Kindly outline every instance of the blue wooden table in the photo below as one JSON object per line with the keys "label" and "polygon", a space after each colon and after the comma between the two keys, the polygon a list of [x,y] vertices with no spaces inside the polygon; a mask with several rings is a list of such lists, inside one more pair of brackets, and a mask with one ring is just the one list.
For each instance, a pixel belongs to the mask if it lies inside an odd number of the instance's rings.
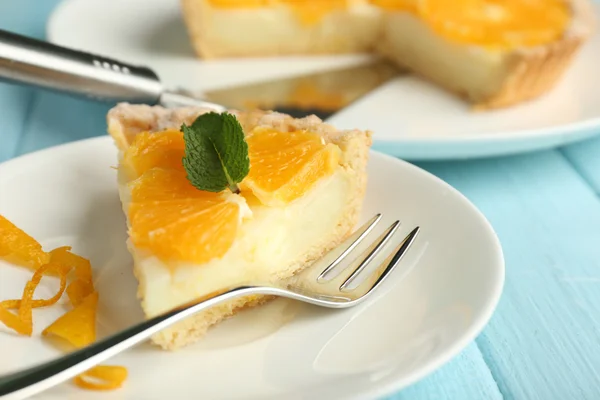
{"label": "blue wooden table", "polygon": [[[393,396],[395,400],[500,399],[549,400],[600,399],[600,138],[559,149],[509,157],[470,161],[418,163],[421,167],[441,177],[462,192],[481,209],[496,229],[504,248],[507,266],[505,290],[496,313],[483,333],[455,359],[429,377]],[[109,106],[74,99],[63,96],[0,83],[0,162],[28,152],[70,141],[105,134],[105,113]],[[0,0],[0,28],[40,38],[44,37],[46,19],[59,0]]]}

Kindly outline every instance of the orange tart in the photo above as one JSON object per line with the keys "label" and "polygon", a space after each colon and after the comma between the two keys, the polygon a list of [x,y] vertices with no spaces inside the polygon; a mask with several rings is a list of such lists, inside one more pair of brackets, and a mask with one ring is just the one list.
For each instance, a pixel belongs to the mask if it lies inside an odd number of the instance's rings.
{"label": "orange tart", "polygon": [[[297,119],[281,114],[264,112],[234,113],[243,128],[248,149],[249,171],[239,185],[239,191],[210,192],[197,189],[187,178],[182,160],[185,152],[184,134],[180,130],[181,124],[191,124],[208,110],[191,108],[171,110],[160,107],[120,104],[108,113],[109,131],[119,148],[118,186],[129,233],[128,246],[134,261],[134,271],[139,283],[138,295],[145,314],[151,317],[199,297],[227,287],[255,282],[272,282],[289,277],[322,256],[348,236],[357,222],[363,201],[367,176],[366,167],[371,138],[369,131],[339,131],[315,117]],[[152,341],[166,349],[175,349],[201,338],[210,327],[245,307],[261,304],[263,297],[238,298],[205,311],[155,335]]]}
{"label": "orange tart", "polygon": [[183,12],[193,44],[201,57],[262,56],[289,54],[343,53],[372,51],[387,58],[467,100],[478,108],[494,108],[508,106],[537,97],[552,88],[559,80],[581,46],[592,33],[594,11],[587,0],[401,0],[182,0]]}

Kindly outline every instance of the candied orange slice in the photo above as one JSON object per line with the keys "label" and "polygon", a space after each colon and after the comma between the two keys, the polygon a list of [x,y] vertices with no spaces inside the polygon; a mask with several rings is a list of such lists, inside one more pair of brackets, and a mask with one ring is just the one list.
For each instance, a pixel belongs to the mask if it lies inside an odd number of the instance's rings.
{"label": "candied orange slice", "polygon": [[158,167],[170,169],[184,170],[182,162],[185,147],[185,143],[183,139],[183,133],[177,130],[167,130],[167,131],[152,133],[146,132],[138,134],[130,147],[125,151],[121,165],[127,170],[129,179],[135,179],[151,168]]}
{"label": "candied orange slice", "polygon": [[60,317],[42,332],[43,335],[53,335],[61,338],[67,341],[77,348],[81,348],[95,341],[96,335],[95,329],[96,323],[96,311],[98,300],[98,292],[93,292],[82,301],[79,305]]}
{"label": "candied orange slice", "polygon": [[126,379],[127,379],[128,373],[126,368],[119,366],[97,366],[77,376],[74,381],[76,385],[86,389],[97,390],[113,390],[121,387]]}
{"label": "candied orange slice", "polygon": [[27,266],[34,269],[39,267],[44,264],[48,263],[50,258],[49,254],[43,251],[41,245],[33,238],[17,227],[7,219],[0,215],[0,258],[3,258],[10,262],[20,265]]}
{"label": "candied orange slice", "polygon": [[204,263],[215,257],[220,257],[229,249],[235,238],[240,221],[240,207],[238,201],[243,201],[239,196],[229,193],[213,193],[198,190],[189,183],[184,172],[156,168],[148,171],[131,184],[131,203],[129,207],[130,237],[137,247],[150,249],[158,258]]}
{"label": "candied orange slice", "polygon": [[249,147],[250,169],[249,174],[240,187],[249,189],[264,204],[271,206],[281,206],[298,198],[308,191],[318,180],[332,174],[334,170],[339,164],[341,153],[340,149],[332,144],[326,144],[320,135],[306,131],[286,132],[280,132],[272,129],[258,128],[246,137]]}

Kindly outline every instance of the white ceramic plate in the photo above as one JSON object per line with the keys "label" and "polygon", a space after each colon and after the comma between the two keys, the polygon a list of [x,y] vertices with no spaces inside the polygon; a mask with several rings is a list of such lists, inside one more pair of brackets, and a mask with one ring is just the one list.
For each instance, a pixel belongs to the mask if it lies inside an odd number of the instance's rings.
{"label": "white ceramic plate", "polygon": [[[500,296],[504,279],[504,263],[500,244],[492,228],[479,211],[458,192],[434,176],[405,162],[374,152],[369,165],[369,183],[363,219],[382,211],[387,223],[399,218],[402,222],[401,230],[405,235],[416,225],[422,226],[421,234],[399,267],[385,284],[363,305],[347,310],[328,310],[280,299],[262,308],[245,312],[213,329],[204,341],[175,353],[163,352],[147,343],[118,356],[109,363],[127,366],[131,376],[126,386],[115,395],[119,400],[140,399],[191,398],[218,399],[373,398],[391,393],[421,378],[446,362],[473,340],[490,318]],[[60,146],[28,155],[0,165],[0,213],[39,240],[46,249],[67,245],[92,261],[96,286],[100,294],[98,317],[99,337],[114,332],[143,318],[135,296],[137,284],[132,274],[132,261],[125,246],[126,230],[116,186],[116,172],[110,167],[116,163],[117,154],[111,139],[103,137]],[[62,305],[34,311],[34,336],[30,338],[17,337],[0,324],[0,375],[56,357],[61,353],[39,337],[41,330],[66,310]],[[0,261],[0,299],[18,298],[31,272]],[[78,398],[83,395],[69,383],[41,394],[40,399]],[[35,297],[49,297],[56,291],[56,282],[49,278],[43,281]],[[105,394],[85,393],[85,399],[105,399]]]}
{"label": "white ceramic plate", "polygon": [[[559,85],[548,95],[533,102],[505,110],[477,113],[470,112],[466,104],[441,90],[415,77],[402,77],[390,82],[333,117],[330,121],[340,128],[370,129],[375,132],[375,149],[410,160],[443,159],[494,156],[555,147],[600,134],[600,80],[596,78],[600,61],[600,33],[597,33],[584,49]],[[167,85],[202,90],[352,64],[365,60],[367,56],[327,57],[304,57],[202,62],[194,57],[180,16],[178,0],[65,0],[54,13],[48,26],[48,39],[58,44],[85,50],[152,67]]]}

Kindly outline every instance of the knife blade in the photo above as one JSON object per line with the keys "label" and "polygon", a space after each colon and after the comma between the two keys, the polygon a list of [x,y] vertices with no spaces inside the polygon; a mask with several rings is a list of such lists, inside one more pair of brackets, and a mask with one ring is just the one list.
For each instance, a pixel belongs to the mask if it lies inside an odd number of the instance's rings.
{"label": "knife blade", "polygon": [[403,72],[400,68],[384,60],[376,60],[367,64],[325,71],[299,76],[253,83],[204,92],[199,95],[204,100],[242,111],[257,109],[277,111],[298,118],[313,114],[324,120],[341,110],[385,83],[398,76]]}
{"label": "knife blade", "polygon": [[56,91],[100,101],[157,104],[169,107],[196,106],[211,108],[217,111],[223,111],[227,108],[242,110],[260,109],[277,111],[299,117],[315,114],[324,120],[400,73],[398,68],[381,59],[366,64],[287,78],[259,82],[200,93],[194,93],[187,90],[170,90],[164,87],[157,74],[149,67],[132,65],[102,56],[66,48],[9,32],[0,29],[0,79]]}

